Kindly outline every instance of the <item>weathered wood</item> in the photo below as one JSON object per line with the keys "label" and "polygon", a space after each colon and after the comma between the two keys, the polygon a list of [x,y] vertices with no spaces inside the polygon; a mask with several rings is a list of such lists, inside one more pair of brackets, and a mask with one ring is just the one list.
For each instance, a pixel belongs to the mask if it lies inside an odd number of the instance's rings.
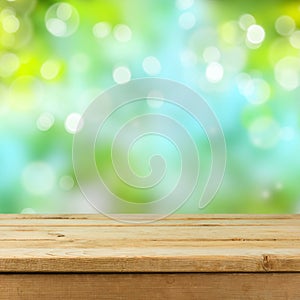
{"label": "weathered wood", "polygon": [[[138,224],[122,223],[106,218],[101,215],[61,215],[57,216],[49,215],[0,215],[0,272],[129,272],[272,272],[300,272],[300,215],[174,215],[154,223]],[[145,218],[137,215],[136,219]]]}
{"label": "weathered wood", "polygon": [[132,300],[139,299],[151,299],[155,300],[168,299],[193,299],[198,300],[219,299],[230,300],[251,299],[255,300],[260,299],[292,299],[290,300],[300,299],[300,273],[294,273],[195,273],[159,274],[155,273],[149,274],[95,274],[12,274],[0,275],[0,300],[11,300],[54,299],[58,300],[73,299],[84,300],[107,299],[128,299]]}

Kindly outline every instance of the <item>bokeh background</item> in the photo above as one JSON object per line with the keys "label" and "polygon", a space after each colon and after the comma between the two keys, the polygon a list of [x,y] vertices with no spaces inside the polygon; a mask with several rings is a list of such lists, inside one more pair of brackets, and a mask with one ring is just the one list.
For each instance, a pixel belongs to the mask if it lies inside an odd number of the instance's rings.
{"label": "bokeh background", "polygon": [[[223,128],[227,144],[227,166],[223,183],[215,199],[203,210],[198,209],[196,195],[177,211],[181,213],[294,213],[300,211],[300,191],[299,187],[300,169],[300,121],[300,1],[177,0],[79,1],[66,1],[0,0],[0,213],[48,213],[95,212],[80,192],[72,167],[72,141],[81,115],[94,98],[109,87],[136,78],[153,76],[175,80],[185,84],[203,96],[215,112]],[[135,194],[114,185],[120,195],[129,199]],[[139,167],[145,148],[138,148],[135,163]],[[170,164],[176,172],[176,155],[171,151]],[[100,159],[109,160],[109,151],[103,150]],[[142,200],[151,199],[149,192]]]}

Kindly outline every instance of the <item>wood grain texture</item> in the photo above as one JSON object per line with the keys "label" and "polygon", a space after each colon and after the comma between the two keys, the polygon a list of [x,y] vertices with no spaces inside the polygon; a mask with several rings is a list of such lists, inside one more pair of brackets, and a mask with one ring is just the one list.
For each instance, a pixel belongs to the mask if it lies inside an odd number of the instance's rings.
{"label": "wood grain texture", "polygon": [[[174,215],[154,223],[138,224],[120,223],[105,217],[97,215],[0,215],[0,272],[102,272],[172,272],[300,272],[300,215]],[[139,220],[148,216],[130,215],[129,219],[135,218]]]}
{"label": "wood grain texture", "polygon": [[149,274],[95,274],[12,274],[0,275],[0,300],[11,300],[54,299],[58,300],[73,299],[77,300],[114,299],[128,299],[132,300],[139,299],[151,299],[155,300],[168,299],[178,299],[213,300],[220,299],[225,300],[256,299],[292,299],[290,300],[300,299],[300,273],[184,273],[170,274],[166,273],[160,274],[155,273]]}

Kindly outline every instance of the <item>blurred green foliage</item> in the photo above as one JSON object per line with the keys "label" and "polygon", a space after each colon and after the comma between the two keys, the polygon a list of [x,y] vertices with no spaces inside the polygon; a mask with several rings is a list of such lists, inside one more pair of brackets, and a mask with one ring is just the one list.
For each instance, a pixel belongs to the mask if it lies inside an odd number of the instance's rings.
{"label": "blurred green foliage", "polygon": [[[199,213],[290,213],[299,211],[300,194],[298,184],[300,170],[299,149],[299,137],[300,37],[300,1],[246,1],[172,0],[86,1],[79,0],[65,1],[0,0],[0,213],[63,212],[92,212],[93,208],[84,199],[77,185],[72,166],[72,141],[76,123],[86,107],[100,93],[114,84],[134,78],[153,76],[172,79],[186,84],[203,96],[214,110],[222,125],[227,143],[228,157],[226,173],[223,184],[213,202],[201,211],[197,208],[198,195],[194,195],[178,212]],[[117,194],[130,200],[150,201],[155,196],[148,193],[142,198],[140,191],[129,191],[127,186],[111,181],[111,185]],[[110,167],[110,148],[100,143],[97,153],[97,160],[105,170]],[[177,172],[176,155],[170,151],[171,172]],[[139,168],[143,152],[131,163]],[[206,146],[201,144],[202,156],[208,155]],[[113,119],[117,127],[120,116]],[[193,129],[187,118],[186,126]],[[86,179],[92,181],[87,170]],[[137,114],[144,110],[137,107]]]}

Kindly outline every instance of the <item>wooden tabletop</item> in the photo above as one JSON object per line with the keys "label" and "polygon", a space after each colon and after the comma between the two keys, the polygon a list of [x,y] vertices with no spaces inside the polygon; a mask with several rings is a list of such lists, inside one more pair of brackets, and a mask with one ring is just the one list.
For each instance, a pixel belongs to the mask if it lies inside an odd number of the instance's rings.
{"label": "wooden tabletop", "polygon": [[[142,272],[280,272],[300,272],[300,215],[173,215],[165,219],[152,223],[139,224],[121,223],[100,215],[0,215],[0,272],[74,272],[129,273]],[[134,216],[138,219],[147,216]]]}

